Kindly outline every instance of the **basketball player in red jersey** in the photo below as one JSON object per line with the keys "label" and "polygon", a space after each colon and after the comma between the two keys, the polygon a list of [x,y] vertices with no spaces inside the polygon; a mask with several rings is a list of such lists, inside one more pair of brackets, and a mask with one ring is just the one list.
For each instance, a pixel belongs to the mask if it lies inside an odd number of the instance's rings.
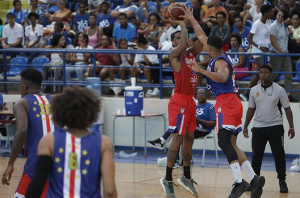
{"label": "basketball player in red jersey", "polygon": [[194,187],[194,182],[190,174],[190,163],[192,156],[192,148],[194,140],[194,132],[196,128],[196,121],[195,117],[196,109],[196,104],[193,98],[195,94],[197,85],[197,73],[193,71],[187,66],[188,60],[195,61],[195,56],[201,52],[203,45],[197,40],[191,48],[187,49],[189,44],[188,39],[188,32],[184,21],[170,21],[174,24],[178,24],[181,28],[181,32],[176,33],[175,38],[179,36],[181,37],[179,45],[171,50],[169,57],[174,74],[175,82],[175,86],[174,93],[170,100],[168,105],[169,123],[169,132],[173,133],[172,137],[173,137],[171,144],[168,150],[167,158],[166,177],[161,179],[160,182],[164,190],[165,195],[168,197],[175,197],[173,186],[174,184],[172,176],[172,170],[180,145],[183,144],[182,150],[184,171],[184,176],[177,180],[179,184],[194,196],[198,197],[197,191]]}
{"label": "basketball player in red jersey", "polygon": [[[43,78],[41,72],[31,67],[24,69],[21,73],[20,86],[20,90],[22,98],[14,105],[13,110],[16,120],[17,129],[15,134],[10,157],[6,170],[3,174],[2,181],[2,185],[8,185],[14,170],[13,166],[15,161],[23,146],[25,139],[27,140],[28,156],[25,164],[23,173],[18,187],[16,191],[15,197],[20,198],[24,197],[29,184],[32,178],[37,157],[37,148],[40,139],[48,133],[53,132],[56,128],[49,113],[50,99],[52,95],[44,95],[40,90]],[[46,187],[44,193],[41,197],[45,197]]]}
{"label": "basketball player in red jersey", "polygon": [[194,18],[191,10],[186,8],[184,19],[189,21],[193,27],[198,38],[207,48],[211,57],[211,58],[206,71],[200,68],[195,61],[187,60],[190,64],[188,65],[193,71],[198,72],[206,76],[207,86],[210,91],[215,95],[216,99],[215,109],[216,113],[216,128],[218,135],[218,144],[226,156],[232,170],[235,179],[234,186],[228,198],[238,198],[249,188],[249,184],[243,179],[241,172],[241,166],[246,172],[251,182],[251,198],[260,198],[263,191],[262,187],[265,185],[265,178],[262,176],[257,176],[243,151],[239,149],[236,143],[238,134],[242,131],[242,123],[243,107],[236,94],[239,88],[235,85],[234,76],[234,66],[230,57],[222,51],[222,39],[217,36],[209,36],[206,41],[202,37],[206,37],[201,28]]}

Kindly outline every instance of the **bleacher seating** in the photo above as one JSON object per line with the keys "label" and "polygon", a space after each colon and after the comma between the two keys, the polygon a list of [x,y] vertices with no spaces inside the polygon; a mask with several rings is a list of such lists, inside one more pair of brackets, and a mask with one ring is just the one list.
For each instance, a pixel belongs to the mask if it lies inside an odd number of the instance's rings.
{"label": "bleacher seating", "polygon": [[300,61],[298,61],[296,65],[296,71],[298,72],[294,78],[293,77],[293,82],[300,82]]}
{"label": "bleacher seating", "polygon": [[9,64],[10,66],[10,70],[7,74],[7,76],[13,76],[20,75],[21,72],[26,68],[28,63],[28,59],[24,57],[16,57],[12,59],[11,59]]}
{"label": "bleacher seating", "polygon": [[50,62],[48,58],[46,57],[37,57],[33,59],[31,63],[31,67],[32,66],[36,67],[34,68],[37,69],[42,72],[42,67],[43,65],[48,63]]}

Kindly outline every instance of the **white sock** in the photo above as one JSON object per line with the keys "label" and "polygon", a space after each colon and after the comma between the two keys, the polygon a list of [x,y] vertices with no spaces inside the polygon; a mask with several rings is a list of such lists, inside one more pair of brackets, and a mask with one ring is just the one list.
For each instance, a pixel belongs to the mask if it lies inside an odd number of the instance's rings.
{"label": "white sock", "polygon": [[162,137],[160,137],[161,143],[164,144],[165,143],[165,139]]}
{"label": "white sock", "polygon": [[242,166],[241,166],[243,170],[245,170],[250,180],[252,180],[256,174],[255,173],[251,165],[247,159],[245,162],[243,162]]}
{"label": "white sock", "polygon": [[242,176],[239,163],[237,161],[236,163],[230,164],[230,166],[232,170],[234,175],[235,183],[241,183],[242,181]]}

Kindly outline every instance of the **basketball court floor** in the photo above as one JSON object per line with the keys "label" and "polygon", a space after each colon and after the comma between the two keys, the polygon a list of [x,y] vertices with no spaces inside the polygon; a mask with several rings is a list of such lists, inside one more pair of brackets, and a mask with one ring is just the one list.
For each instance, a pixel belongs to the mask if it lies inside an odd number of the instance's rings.
{"label": "basketball court floor", "polygon": [[[147,158],[144,157],[142,148],[137,148],[137,155],[133,157],[127,156],[123,157],[115,156],[116,170],[116,182],[118,193],[118,197],[123,198],[161,198],[165,197],[159,181],[165,174],[165,168],[157,166],[157,159],[160,157],[164,157],[167,155],[162,151],[149,148]],[[191,169],[193,179],[197,182],[199,186],[196,186],[199,196],[203,198],[223,198],[228,197],[232,188],[233,180],[233,175],[227,163],[225,156],[221,154],[219,156],[219,165],[217,165],[215,155],[209,151],[205,158],[205,162],[204,167],[201,167],[202,153],[193,153],[193,165]],[[300,172],[290,172],[289,169],[293,158],[287,158],[287,182],[289,189],[289,193],[284,194],[279,192],[278,180],[276,176],[274,161],[270,155],[264,158],[261,174],[266,177],[266,182],[262,198],[300,198]],[[18,158],[14,166],[15,171],[11,180],[11,186],[6,186],[0,185],[0,198],[9,198],[13,197],[16,188],[20,179],[22,172],[25,158]],[[179,186],[174,188],[177,198],[187,198],[192,197],[188,192]],[[3,155],[0,159],[0,173],[2,174],[9,159]],[[173,170],[173,179],[176,181],[183,173],[182,167]],[[245,198],[250,197],[250,192],[246,192],[240,197]],[[249,180],[245,172],[243,170],[243,176],[245,180],[249,182]],[[131,151],[120,148],[130,155]],[[116,150],[118,153],[120,150]]]}

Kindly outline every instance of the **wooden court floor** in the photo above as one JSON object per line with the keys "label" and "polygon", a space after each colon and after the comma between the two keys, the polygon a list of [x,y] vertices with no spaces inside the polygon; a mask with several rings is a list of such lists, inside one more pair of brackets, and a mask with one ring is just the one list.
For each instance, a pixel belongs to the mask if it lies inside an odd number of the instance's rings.
{"label": "wooden court floor", "polygon": [[[118,193],[118,197],[123,198],[163,198],[164,196],[159,180],[159,179],[165,175],[165,168],[159,167],[156,165],[146,164],[116,163],[116,181]],[[233,178],[231,170],[222,166],[217,168],[212,168],[192,167],[192,178],[199,184],[196,188],[200,197],[205,198],[225,198],[230,194]],[[287,172],[287,182],[289,189],[289,193],[285,194],[279,193],[278,181],[276,177],[276,173],[273,171],[262,171],[262,175],[266,176],[266,183],[264,189],[263,198],[300,198],[300,173],[294,172]],[[21,176],[25,159],[23,158],[17,158],[15,165],[15,171],[11,180],[11,186],[6,186],[0,185],[0,198],[12,198]],[[188,198],[192,196],[186,192],[182,187],[174,187],[177,198]],[[7,164],[8,158],[6,157],[0,157],[0,170],[1,176]],[[182,172],[182,168],[173,170],[173,179],[175,180],[181,176]],[[240,197],[245,198],[251,197],[249,192],[246,192]],[[243,172],[243,177],[248,181],[247,175]]]}

